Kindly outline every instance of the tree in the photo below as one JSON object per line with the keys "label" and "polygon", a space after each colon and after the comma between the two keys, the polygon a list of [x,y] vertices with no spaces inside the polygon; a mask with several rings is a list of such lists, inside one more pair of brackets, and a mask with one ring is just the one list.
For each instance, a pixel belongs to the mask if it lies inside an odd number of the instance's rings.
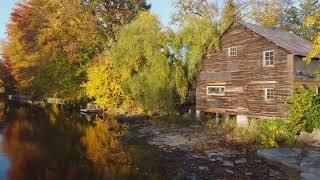
{"label": "tree", "polygon": [[[310,62],[312,58],[319,57],[320,55],[320,31],[318,31],[318,34],[313,38],[314,44],[314,49],[311,51],[306,59],[306,60]],[[306,24],[310,27],[319,27],[320,25],[320,10],[318,10],[318,11],[315,15],[307,17]]]}
{"label": "tree", "polygon": [[180,23],[191,17],[196,18],[205,18],[213,20],[217,18],[218,14],[218,8],[216,4],[211,1],[205,0],[176,0],[175,5],[175,9],[176,7],[177,11],[172,17],[172,22],[175,23]]}
{"label": "tree", "polygon": [[232,0],[226,0],[222,15],[221,24],[221,34],[223,34],[230,26],[235,21],[240,19],[238,14],[237,13],[237,8],[235,2]]}
{"label": "tree", "polygon": [[85,84],[86,92],[89,98],[93,98],[95,100],[95,104],[99,107],[104,109],[110,114],[121,113],[121,110],[125,112],[126,108],[129,103],[128,96],[124,93],[123,86],[123,79],[121,75],[118,70],[112,67],[112,62],[109,54],[105,53],[100,55],[95,61],[94,65],[88,69],[88,80]]}
{"label": "tree", "polygon": [[315,37],[316,37],[318,33],[320,30],[320,26],[316,24],[311,25],[310,23],[305,23],[307,20],[309,16],[315,16],[317,12],[320,8],[320,1],[318,0],[305,0],[300,3],[300,11],[302,23],[303,24],[301,28],[300,29],[300,35],[310,40]]}
{"label": "tree", "polygon": [[287,31],[291,31],[295,33],[304,38],[311,39],[319,30],[319,26],[311,26],[307,27],[305,24],[307,17],[315,14],[320,7],[319,0],[304,0],[299,2],[299,3],[293,0],[285,0],[281,1],[269,0],[266,1],[252,0],[247,1],[252,3],[251,8],[249,11],[253,12],[249,16],[250,18],[255,20],[258,24],[269,27],[279,27]]}
{"label": "tree", "polygon": [[[120,74],[125,78],[125,82],[124,87],[132,99],[140,103],[145,111],[148,113],[166,113],[171,112],[178,103],[184,98],[185,94],[178,94],[183,88],[179,86],[179,91],[177,89],[175,78],[179,73],[172,73],[179,70],[175,68],[175,63],[170,60],[170,51],[169,47],[170,41],[170,34],[162,30],[158,19],[154,16],[146,12],[139,14],[139,17],[121,31],[119,37],[117,44],[111,49],[111,54],[115,67],[119,69]],[[184,84],[181,81],[179,85]]]}
{"label": "tree", "polygon": [[101,53],[110,47],[116,39],[116,35],[120,27],[129,22],[139,11],[150,7],[143,1],[114,1],[98,0],[86,1],[78,0],[62,1],[52,0],[48,1],[42,0],[31,0],[18,3],[11,16],[11,21],[8,26],[9,42],[5,49],[12,67],[12,73],[17,81],[19,90],[24,94],[28,94],[38,98],[52,96],[73,99],[79,99],[83,97],[83,89],[80,85],[85,81],[86,75],[86,71],[94,57]]}
{"label": "tree", "polygon": [[172,33],[165,31],[161,28],[159,20],[153,15],[147,12],[141,12],[137,18],[131,23],[124,27],[121,31],[114,46],[101,58],[102,62],[89,69],[89,80],[85,85],[88,95],[93,98],[98,106],[108,109],[113,109],[123,107],[128,107],[131,103],[142,108],[148,114],[158,113],[161,114],[166,114],[175,110],[176,105],[184,101],[186,93],[186,81],[184,72],[178,62],[172,57],[170,46],[170,41]]}

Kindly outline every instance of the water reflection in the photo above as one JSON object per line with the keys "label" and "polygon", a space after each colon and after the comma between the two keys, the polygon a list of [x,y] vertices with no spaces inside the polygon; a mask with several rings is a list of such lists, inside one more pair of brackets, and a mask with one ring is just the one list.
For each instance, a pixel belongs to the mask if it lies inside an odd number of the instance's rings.
{"label": "water reflection", "polygon": [[23,179],[30,180],[61,180],[65,179],[70,180],[93,179],[162,179],[176,176],[176,169],[163,160],[159,159],[159,154],[157,150],[145,145],[139,143],[123,144],[122,137],[128,133],[127,126],[120,124],[114,119],[110,119],[106,121],[99,119],[90,122],[78,112],[70,112],[64,111],[57,107],[43,108],[9,104],[0,101],[0,180],[4,179],[19,180]]}
{"label": "water reflection", "polygon": [[86,132],[82,142],[86,145],[87,153],[88,157],[95,163],[96,163],[96,167],[104,167],[99,169],[105,174],[112,175],[116,174],[120,174],[125,175],[128,171],[129,166],[127,166],[130,162],[129,154],[125,150],[121,142],[120,143],[120,138],[127,133],[127,126],[119,123],[114,119],[109,119],[106,121],[98,118],[95,122],[93,126],[86,129]]}

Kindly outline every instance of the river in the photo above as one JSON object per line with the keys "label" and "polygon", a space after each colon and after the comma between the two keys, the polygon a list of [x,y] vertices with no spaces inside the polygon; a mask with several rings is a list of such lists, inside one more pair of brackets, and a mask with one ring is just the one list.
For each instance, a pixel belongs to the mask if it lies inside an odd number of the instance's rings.
{"label": "river", "polygon": [[[42,108],[33,106],[13,104],[0,101],[0,179],[21,180],[71,180],[120,179],[194,179],[194,177],[181,172],[181,163],[162,156],[158,149],[143,143],[138,140],[124,140],[127,138],[120,138],[126,129],[115,120],[108,124],[109,131],[104,131],[106,127],[104,123],[97,124],[92,121],[88,121],[86,117],[77,112],[72,112],[55,107],[50,107]],[[117,129],[113,129],[115,125]]]}

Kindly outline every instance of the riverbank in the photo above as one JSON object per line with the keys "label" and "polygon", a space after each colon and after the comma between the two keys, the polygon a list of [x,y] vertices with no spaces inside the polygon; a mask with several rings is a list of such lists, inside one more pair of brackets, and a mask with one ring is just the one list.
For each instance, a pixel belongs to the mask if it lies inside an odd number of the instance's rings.
{"label": "riverbank", "polygon": [[184,166],[184,171],[188,174],[196,174],[198,179],[287,179],[290,177],[296,177],[297,173],[292,173],[288,175],[284,169],[271,164],[257,155],[257,148],[253,145],[242,143],[240,139],[233,138],[226,130],[218,126],[208,128],[205,124],[198,122],[193,123],[190,125],[165,124],[157,125],[152,124],[147,121],[144,121],[139,123],[130,125],[130,130],[129,137],[134,139],[136,138],[160,149],[163,154],[175,161],[183,162]]}

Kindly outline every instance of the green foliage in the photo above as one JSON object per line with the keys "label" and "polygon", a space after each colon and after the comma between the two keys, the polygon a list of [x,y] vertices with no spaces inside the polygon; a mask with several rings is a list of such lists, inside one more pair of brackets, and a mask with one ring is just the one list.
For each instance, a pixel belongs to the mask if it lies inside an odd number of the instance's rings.
{"label": "green foliage", "polygon": [[314,128],[319,128],[320,126],[320,97],[317,95],[312,91],[308,89],[304,89],[300,86],[296,94],[293,95],[290,100],[290,107],[288,113],[288,120],[292,123],[294,128],[293,130],[296,134],[302,131],[312,132]]}
{"label": "green foliage", "polygon": [[170,61],[170,51],[169,46],[170,38],[165,31],[161,30],[160,23],[156,17],[147,12],[142,12],[134,21],[122,29],[118,36],[117,41],[111,49],[109,53],[102,55],[103,62],[97,65],[93,65],[88,72],[89,79],[85,86],[89,97],[94,98],[97,105],[104,108],[114,110],[121,107],[129,108],[128,103],[132,105],[132,101],[137,106],[142,106],[143,110],[148,114],[159,113],[169,113],[175,109],[176,105],[184,102],[188,90],[186,77],[180,63],[174,60]]}
{"label": "green foliage", "polygon": [[225,3],[225,8],[224,6],[221,22],[221,34],[222,34],[229,28],[232,23],[239,19],[238,15],[237,14],[237,8],[233,0],[227,0]]}
{"label": "green foliage", "polygon": [[[320,30],[318,29],[317,33],[312,37],[312,39],[314,42],[314,49],[311,51],[306,59],[307,62],[309,62],[315,57],[319,57],[320,55]],[[306,23],[308,27],[315,27],[319,28],[320,27],[320,10],[318,10],[315,14],[310,16],[306,19]]]}
{"label": "green foliage", "polygon": [[177,33],[174,48],[176,52],[177,59],[181,61],[188,78],[188,82],[193,83],[200,69],[200,64],[202,60],[208,52],[219,45],[219,34],[218,25],[216,22],[212,22],[210,19],[200,18],[202,19],[194,18],[188,18],[181,27],[179,32]]}
{"label": "green foliage", "polygon": [[92,60],[99,54],[112,46],[115,41],[116,36],[120,28],[131,21],[137,15],[140,10],[144,10],[150,8],[144,0],[134,1],[120,1],[88,0],[84,1],[80,0],[61,1],[53,0],[31,0],[18,3],[11,16],[11,20],[8,26],[9,41],[4,50],[8,57],[10,63],[12,74],[18,83],[18,90],[24,94],[39,98],[52,97],[52,96],[76,100],[83,98],[83,89],[80,85],[86,80],[86,71]]}
{"label": "green foliage", "polygon": [[249,141],[263,147],[278,147],[281,145],[291,145],[295,143],[295,134],[292,130],[292,124],[285,121],[281,119],[277,119],[273,118],[275,119],[266,120],[256,119],[252,119],[248,127],[244,128],[237,128],[235,129],[235,133],[236,135],[248,140]]}
{"label": "green foliage", "polygon": [[178,24],[182,23],[188,19],[189,18],[197,18],[197,19],[201,18],[213,20],[217,18],[218,14],[218,6],[213,2],[209,0],[176,0],[175,3],[175,7],[177,11],[172,17],[172,22]]}
{"label": "green foliage", "polygon": [[292,0],[285,0],[281,1],[275,0],[268,0],[261,2],[259,0],[255,0],[252,4],[253,4],[249,18],[254,19],[258,24],[262,24],[263,26],[272,27],[279,27],[287,31],[292,31],[300,36],[308,39],[312,39],[320,31],[319,26],[315,25],[312,25],[305,23],[309,16],[314,16],[319,9],[320,8],[320,4],[318,0],[304,0],[299,2]]}

